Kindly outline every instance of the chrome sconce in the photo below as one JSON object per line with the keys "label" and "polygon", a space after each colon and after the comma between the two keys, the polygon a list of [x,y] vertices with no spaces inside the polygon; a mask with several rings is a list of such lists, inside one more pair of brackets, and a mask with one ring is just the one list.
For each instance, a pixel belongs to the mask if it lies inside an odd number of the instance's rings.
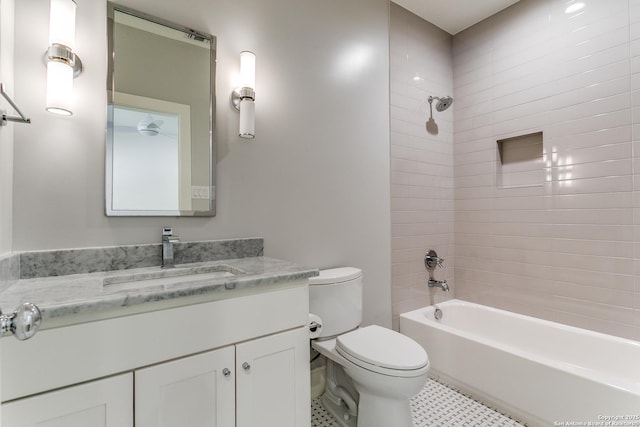
{"label": "chrome sconce", "polygon": [[45,55],[47,71],[46,110],[52,113],[60,115],[72,115],[73,85],[73,79],[82,73],[82,63],[73,50],[75,45],[75,18],[77,5],[74,0],[50,0],[49,47]]}
{"label": "chrome sconce", "polygon": [[246,139],[253,139],[255,136],[255,67],[256,58],[254,53],[249,51],[242,51],[240,54],[240,81],[241,87],[235,89],[232,93],[231,97],[233,106],[240,112],[239,125],[239,136]]}

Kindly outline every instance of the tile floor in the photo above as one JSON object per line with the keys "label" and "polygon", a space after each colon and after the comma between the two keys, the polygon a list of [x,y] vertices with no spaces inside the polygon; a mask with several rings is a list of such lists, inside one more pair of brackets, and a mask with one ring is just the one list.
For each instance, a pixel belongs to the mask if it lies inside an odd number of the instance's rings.
{"label": "tile floor", "polygon": [[[496,426],[513,427],[522,427],[523,425],[444,385],[434,380],[429,379],[423,390],[411,400],[413,415],[413,427],[469,427],[473,426],[492,427]],[[320,401],[320,397],[312,400],[312,416],[311,427],[340,427],[324,408]]]}

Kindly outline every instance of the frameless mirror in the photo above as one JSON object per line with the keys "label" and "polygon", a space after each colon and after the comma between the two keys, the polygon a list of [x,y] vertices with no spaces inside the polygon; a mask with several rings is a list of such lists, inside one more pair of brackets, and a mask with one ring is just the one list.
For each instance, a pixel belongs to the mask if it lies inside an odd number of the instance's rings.
{"label": "frameless mirror", "polygon": [[215,63],[215,37],[193,30],[108,2],[108,50],[106,172],[106,215],[111,216],[215,216],[215,144],[213,138],[213,119]]}

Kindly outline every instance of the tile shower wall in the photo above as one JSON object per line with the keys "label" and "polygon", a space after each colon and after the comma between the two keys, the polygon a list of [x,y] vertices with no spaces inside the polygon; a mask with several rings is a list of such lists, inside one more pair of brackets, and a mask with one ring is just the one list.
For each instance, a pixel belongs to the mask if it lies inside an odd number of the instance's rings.
{"label": "tile shower wall", "polygon": [[[640,151],[638,147],[640,130],[640,0],[585,1],[585,7],[577,12],[565,13],[572,0],[522,0],[517,4],[453,37],[453,57],[455,109],[454,163],[455,201],[455,263],[456,297],[585,328],[640,340]],[[542,131],[543,135],[542,182],[528,187],[498,188],[496,184],[497,153],[496,140]]]}
{"label": "tile shower wall", "polygon": [[391,2],[390,19],[390,80],[391,108],[390,113],[391,173],[392,265],[392,304],[393,326],[398,329],[398,314],[450,297],[453,292],[445,295],[441,290],[427,289],[423,256],[428,249],[435,249],[445,259],[446,268],[436,272],[437,279],[447,279],[453,287],[453,109],[440,113],[434,109],[433,117],[438,128],[438,135],[427,132],[426,125],[429,114],[428,96],[451,95],[453,90],[450,35],[397,5]]}

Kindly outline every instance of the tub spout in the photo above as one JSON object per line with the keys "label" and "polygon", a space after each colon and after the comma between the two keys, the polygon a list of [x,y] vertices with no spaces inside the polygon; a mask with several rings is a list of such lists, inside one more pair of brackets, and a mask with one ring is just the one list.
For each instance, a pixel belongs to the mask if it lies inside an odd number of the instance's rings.
{"label": "tub spout", "polygon": [[448,284],[446,280],[440,281],[442,280],[437,280],[429,278],[428,282],[428,286],[431,287],[438,287],[442,289],[443,291],[448,292],[450,289]]}

